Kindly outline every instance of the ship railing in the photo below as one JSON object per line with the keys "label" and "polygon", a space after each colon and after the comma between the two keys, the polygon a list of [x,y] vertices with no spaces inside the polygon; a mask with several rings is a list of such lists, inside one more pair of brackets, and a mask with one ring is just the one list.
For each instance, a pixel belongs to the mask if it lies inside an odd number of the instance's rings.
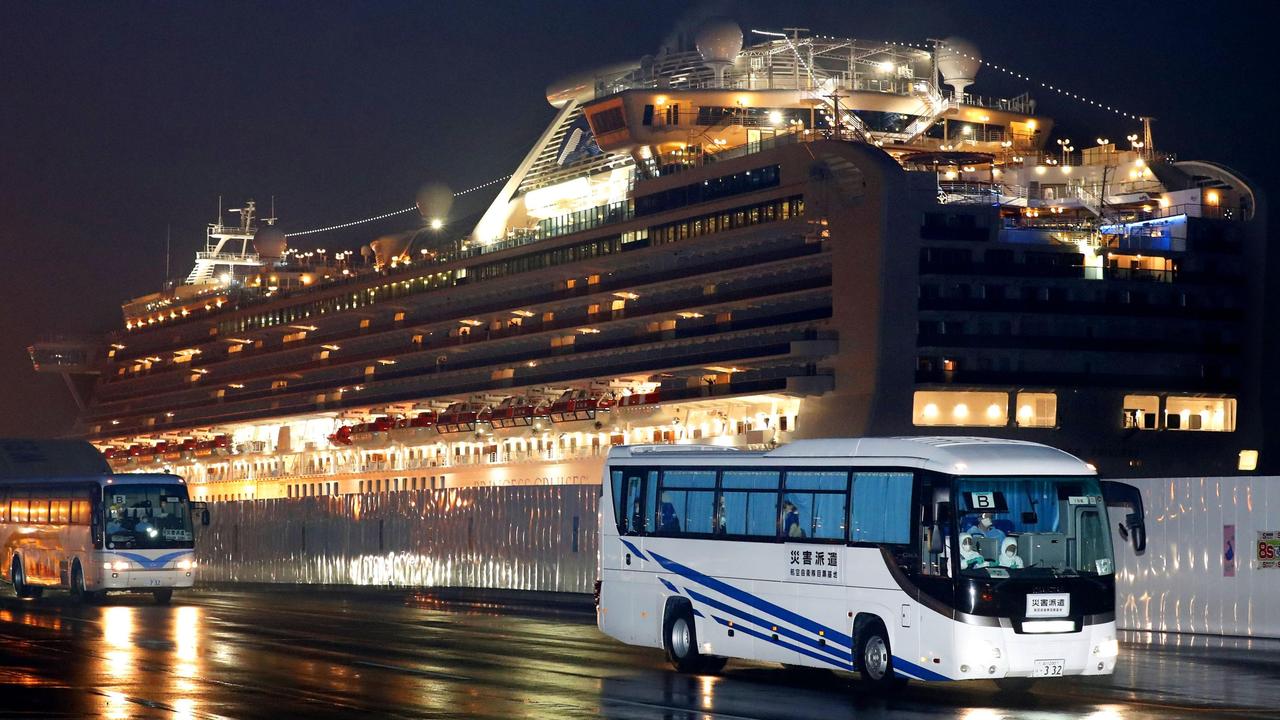
{"label": "ship railing", "polygon": [[210,261],[233,262],[251,262],[255,263],[260,261],[260,256],[256,253],[227,253],[205,252],[196,252],[197,261],[203,260]]}

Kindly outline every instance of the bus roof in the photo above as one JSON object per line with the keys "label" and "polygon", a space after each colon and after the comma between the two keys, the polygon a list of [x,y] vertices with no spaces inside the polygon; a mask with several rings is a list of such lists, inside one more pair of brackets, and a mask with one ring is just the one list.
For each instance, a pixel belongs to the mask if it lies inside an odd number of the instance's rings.
{"label": "bus roof", "polygon": [[84,477],[110,475],[111,471],[106,461],[92,444],[79,440],[59,440],[2,438],[0,442],[0,480],[11,480]]}
{"label": "bus roof", "polygon": [[858,464],[915,467],[952,474],[977,475],[1095,475],[1093,466],[1067,453],[1043,444],[1014,440],[958,436],[927,436],[923,437],[884,437],[799,440],[765,452],[747,452],[707,445],[645,445],[613,447],[610,452],[609,460],[633,458],[697,463],[705,461],[737,463],[763,459],[775,459],[785,461],[852,459]]}

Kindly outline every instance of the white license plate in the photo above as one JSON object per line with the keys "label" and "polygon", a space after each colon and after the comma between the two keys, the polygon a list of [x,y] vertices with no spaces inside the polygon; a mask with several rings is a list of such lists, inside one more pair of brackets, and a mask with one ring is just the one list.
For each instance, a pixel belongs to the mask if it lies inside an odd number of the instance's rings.
{"label": "white license plate", "polygon": [[162,582],[160,579],[149,578],[147,581],[147,586],[158,587],[162,586]]}
{"label": "white license plate", "polygon": [[1054,659],[1052,660],[1035,660],[1033,666],[1033,672],[1032,676],[1037,678],[1048,677],[1061,677],[1063,673],[1065,660],[1059,659]]}

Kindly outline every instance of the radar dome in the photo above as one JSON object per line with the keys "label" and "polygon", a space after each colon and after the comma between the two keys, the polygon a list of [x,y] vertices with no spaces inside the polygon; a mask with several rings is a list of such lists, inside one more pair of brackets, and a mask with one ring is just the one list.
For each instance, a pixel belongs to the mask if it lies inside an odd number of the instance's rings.
{"label": "radar dome", "polygon": [[411,233],[400,233],[380,237],[370,242],[369,246],[376,258],[377,265],[389,265],[393,259],[402,257],[408,249],[412,237]]}
{"label": "radar dome", "polygon": [[417,194],[416,205],[421,217],[428,222],[437,219],[443,220],[447,218],[454,200],[454,195],[449,187],[441,183],[430,183],[421,188]]}
{"label": "radar dome", "polygon": [[279,228],[273,225],[266,225],[257,230],[252,240],[255,251],[263,261],[270,262],[276,261],[284,256],[287,245],[287,239],[285,233]]}
{"label": "radar dome", "polygon": [[981,63],[981,56],[977,47],[972,43],[960,37],[949,37],[942,41],[936,49],[936,61],[944,83],[952,87],[958,96],[962,96],[966,88],[973,83]]}
{"label": "radar dome", "polygon": [[700,28],[695,38],[695,47],[708,63],[732,63],[743,48],[743,34],[739,25],[729,18],[717,18],[709,21]]}

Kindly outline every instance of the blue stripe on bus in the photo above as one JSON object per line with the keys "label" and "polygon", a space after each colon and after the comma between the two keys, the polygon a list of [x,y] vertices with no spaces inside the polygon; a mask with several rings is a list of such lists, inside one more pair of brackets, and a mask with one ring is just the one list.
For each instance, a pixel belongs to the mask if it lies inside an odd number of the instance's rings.
{"label": "blue stripe on bus", "polygon": [[117,551],[111,551],[116,555],[135,562],[140,565],[145,569],[163,569],[165,565],[181,556],[188,554],[193,554],[194,550],[183,550],[162,555],[154,559],[135,553]]}
{"label": "blue stripe on bus", "polygon": [[[811,651],[805,648],[779,640],[775,640],[769,635],[747,627],[735,626],[733,628],[754,637],[777,645],[783,648],[812,658],[844,670],[850,669],[848,664],[838,662],[831,658]],[[714,620],[720,624],[727,627],[729,621],[713,615]]]}
{"label": "blue stripe on bus", "polygon": [[950,681],[951,679],[946,676],[924,667],[913,663],[900,657],[895,655],[893,658],[893,666],[896,671],[905,674],[913,675],[919,679],[929,681]]}
{"label": "blue stripe on bus", "polygon": [[631,552],[633,554],[642,560],[647,560],[643,553],[631,543],[626,540],[620,540]]}
{"label": "blue stripe on bus", "polygon": [[676,594],[680,594],[680,590],[670,582],[663,578],[659,577],[658,579],[672,592]]}
{"label": "blue stripe on bus", "polygon": [[852,647],[852,637],[837,630],[817,622],[709,576],[653,552],[653,558],[666,569],[763,612],[783,620],[815,634],[821,632],[833,641],[837,641],[847,647]]}
{"label": "blue stripe on bus", "polygon": [[704,595],[694,590],[686,588],[686,592],[694,599],[722,612],[730,614],[764,628],[770,628],[777,627],[776,633],[809,646],[818,651],[832,655],[843,661],[846,670],[852,665],[852,654],[837,646],[820,644],[817,640],[807,637],[791,629],[774,624]]}

